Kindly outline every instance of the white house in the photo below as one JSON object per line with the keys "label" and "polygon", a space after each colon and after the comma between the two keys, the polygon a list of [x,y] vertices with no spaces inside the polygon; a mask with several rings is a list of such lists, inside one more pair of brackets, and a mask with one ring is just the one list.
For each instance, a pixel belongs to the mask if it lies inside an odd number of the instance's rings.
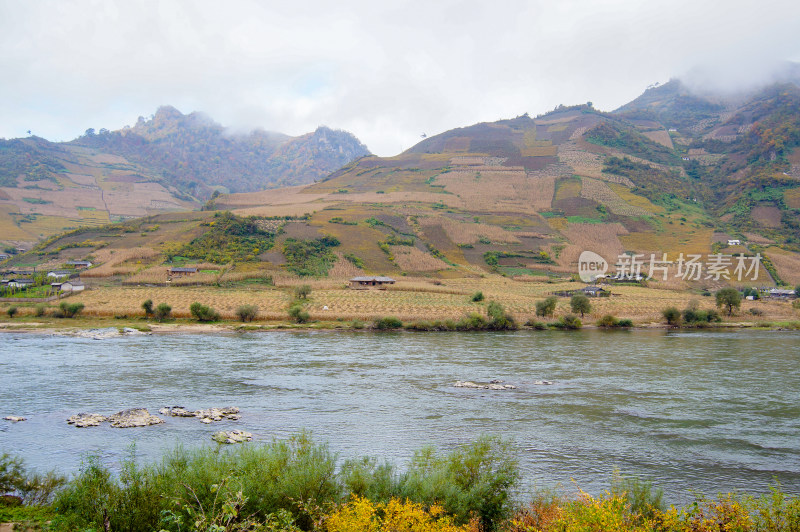
{"label": "white house", "polygon": [[730,246],[736,246],[741,245],[741,241],[738,239],[728,239],[727,241],[727,245]]}
{"label": "white house", "polygon": [[61,291],[66,292],[76,292],[83,291],[85,288],[84,284],[80,281],[68,281],[61,283],[61,288],[60,286]]}
{"label": "white house", "polygon": [[49,278],[58,279],[67,278],[71,275],[72,271],[62,270],[54,270],[56,271],[52,271],[48,272],[47,277]]}

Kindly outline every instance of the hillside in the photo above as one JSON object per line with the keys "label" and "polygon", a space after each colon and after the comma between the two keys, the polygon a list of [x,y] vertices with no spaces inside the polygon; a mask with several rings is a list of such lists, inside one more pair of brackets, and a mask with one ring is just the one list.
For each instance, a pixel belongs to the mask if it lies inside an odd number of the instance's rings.
{"label": "hillside", "polygon": [[184,115],[174,108],[162,107],[149,119],[141,118],[137,124],[118,131],[92,130],[72,142],[55,143],[36,137],[0,141],[0,241],[8,243],[33,242],[73,227],[97,225],[165,212],[196,209],[215,192],[246,192],[281,186],[310,183],[325,176],[348,162],[369,153],[350,133],[320,127],[315,132],[296,137],[257,130],[246,134],[231,134],[225,128],[199,113]]}
{"label": "hillside", "polygon": [[[209,278],[260,279],[309,274],[340,279],[361,273],[435,278],[478,277],[493,273],[530,281],[575,277],[581,251],[595,251],[613,266],[621,256],[645,261],[641,272],[648,275],[649,259],[668,260],[649,283],[653,287],[712,290],[727,284],[764,286],[800,282],[800,260],[797,224],[800,219],[800,154],[797,150],[800,90],[793,84],[771,85],[733,103],[722,104],[688,92],[678,83],[650,89],[635,102],[613,113],[603,113],[588,105],[563,107],[533,119],[529,115],[451,130],[429,138],[396,157],[361,157],[313,184],[248,193],[221,194],[206,205],[211,211],[182,215],[159,215],[125,223],[124,229],[110,227],[74,232],[12,262],[56,266],[67,259],[92,257],[102,264],[90,275],[113,276],[126,284],[166,282],[168,264],[204,264]],[[221,243],[211,233],[228,212],[267,231]],[[721,276],[707,267],[717,253],[740,256],[748,267],[758,252],[764,261],[741,280],[736,278],[734,258]],[[700,275],[689,275],[680,260],[694,256],[705,266]],[[214,241],[225,254],[202,243]]]}

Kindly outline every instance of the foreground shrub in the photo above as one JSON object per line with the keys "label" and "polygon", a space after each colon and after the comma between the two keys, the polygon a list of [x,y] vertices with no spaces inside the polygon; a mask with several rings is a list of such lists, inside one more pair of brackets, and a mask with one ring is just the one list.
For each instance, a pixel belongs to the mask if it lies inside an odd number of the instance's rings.
{"label": "foreground shrub", "polygon": [[488,328],[492,330],[515,330],[518,328],[514,319],[510,314],[506,313],[504,307],[499,303],[493,301],[489,303],[487,310],[487,314],[489,317]]}
{"label": "foreground shrub", "polygon": [[141,307],[144,311],[145,313],[145,317],[151,317],[154,315],[154,311],[153,302],[151,299],[147,299],[142,303]]}
{"label": "foreground shrub", "polygon": [[258,306],[249,304],[247,305],[243,305],[237,308],[236,313],[239,320],[243,322],[250,322],[255,319],[258,313]]}
{"label": "foreground shrub", "polygon": [[597,321],[597,326],[603,328],[629,328],[633,326],[632,320],[628,319],[618,319],[612,315],[605,315]]}
{"label": "foreground shrub", "polygon": [[473,302],[480,302],[484,300],[484,295],[482,291],[477,291],[479,292],[476,292],[472,295],[471,300]]}
{"label": "foreground shrub", "polygon": [[398,329],[403,327],[402,321],[395,317],[390,316],[388,317],[381,318],[375,321],[374,327],[379,330],[383,330]]}
{"label": "foreground shrub", "polygon": [[214,309],[198,302],[195,302],[190,305],[190,314],[196,319],[201,322],[211,322],[219,320],[220,316]]}
{"label": "foreground shrub", "polygon": [[311,286],[307,284],[305,284],[295,287],[294,292],[296,298],[301,299],[305,299],[311,294],[312,290]]}
{"label": "foreground shrub", "polygon": [[387,504],[375,503],[365,498],[354,496],[350,502],[341,506],[325,520],[327,532],[362,532],[385,531],[428,532],[450,532],[469,531],[468,527],[455,525],[451,517],[447,516],[441,506],[435,504],[427,508],[407,500],[403,501],[393,498]]}
{"label": "foreground shrub", "polygon": [[41,317],[45,315],[47,308],[44,304],[38,304],[40,305],[36,305],[35,309],[34,314],[37,317]]}
{"label": "foreground shrub", "polygon": [[685,324],[690,325],[700,326],[711,323],[721,322],[722,320],[718,312],[714,309],[706,310],[702,310],[690,307],[683,311],[682,315],[682,319]]}
{"label": "foreground shrub", "polygon": [[18,312],[18,308],[14,306],[12,306],[7,309],[7,314],[9,318],[14,318],[14,317]]}
{"label": "foreground shrub", "polygon": [[553,327],[560,329],[571,330],[576,330],[582,328],[582,322],[577,316],[573,315],[565,315],[553,324]]}

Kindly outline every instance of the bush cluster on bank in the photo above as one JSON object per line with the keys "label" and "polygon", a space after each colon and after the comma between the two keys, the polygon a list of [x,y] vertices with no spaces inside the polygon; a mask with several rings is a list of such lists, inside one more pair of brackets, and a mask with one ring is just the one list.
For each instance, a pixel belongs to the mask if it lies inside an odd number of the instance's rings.
{"label": "bush cluster on bank", "polygon": [[367,457],[341,461],[326,445],[314,443],[306,432],[283,441],[226,448],[175,449],[166,453],[158,463],[141,465],[132,456],[124,462],[119,475],[114,475],[96,458],[87,459],[78,475],[69,480],[56,474],[34,475],[27,473],[21,460],[0,455],[0,492],[7,494],[0,501],[0,520],[29,521],[30,528],[57,532],[74,530],[246,532],[373,532],[384,531],[431,532],[527,532],[602,531],[715,532],[723,530],[750,532],[800,530],[800,498],[783,493],[778,485],[762,497],[729,494],[711,498],[700,498],[684,508],[665,507],[661,491],[646,482],[616,475],[609,490],[595,497],[580,490],[575,497],[540,491],[523,502],[513,499],[521,475],[512,447],[501,439],[485,437],[445,454],[428,447],[416,452],[407,468],[402,471],[387,462]]}

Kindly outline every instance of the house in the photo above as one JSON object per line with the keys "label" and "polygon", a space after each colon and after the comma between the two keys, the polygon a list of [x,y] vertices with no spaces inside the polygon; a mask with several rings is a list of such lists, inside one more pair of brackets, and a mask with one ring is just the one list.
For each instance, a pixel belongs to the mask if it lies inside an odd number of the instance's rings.
{"label": "house", "polygon": [[355,289],[386,289],[388,285],[394,284],[396,281],[390,277],[376,276],[361,276],[350,279],[350,288]]}
{"label": "house", "polygon": [[33,286],[34,282],[32,279],[19,278],[9,279],[7,286],[10,288],[27,288]]}
{"label": "house", "polygon": [[169,269],[169,274],[172,275],[182,276],[197,273],[197,267],[174,267]]}
{"label": "house", "polygon": [[593,286],[587,286],[579,290],[578,292],[589,297],[602,297],[609,294],[609,292],[601,287],[591,285]]}
{"label": "house", "polygon": [[61,283],[60,290],[63,292],[75,292],[84,291],[85,287],[82,281],[78,280],[73,281],[68,281]]}
{"label": "house", "polygon": [[738,239],[728,239],[727,241],[727,245],[730,246],[736,246],[741,245],[741,241]]}
{"label": "house", "polygon": [[66,265],[71,266],[77,269],[78,268],[87,268],[92,267],[93,263],[89,261],[75,260],[71,260],[66,262]]}
{"label": "house", "polygon": [[10,255],[5,253],[0,253],[0,261],[6,260],[6,259],[10,258]]}
{"label": "house", "polygon": [[797,297],[794,290],[788,289],[782,289],[774,288],[769,290],[768,294],[767,294],[769,298],[776,299],[793,299]]}
{"label": "house", "polygon": [[56,270],[48,272],[47,277],[49,278],[58,279],[67,278],[73,273],[72,271],[64,270]]}

